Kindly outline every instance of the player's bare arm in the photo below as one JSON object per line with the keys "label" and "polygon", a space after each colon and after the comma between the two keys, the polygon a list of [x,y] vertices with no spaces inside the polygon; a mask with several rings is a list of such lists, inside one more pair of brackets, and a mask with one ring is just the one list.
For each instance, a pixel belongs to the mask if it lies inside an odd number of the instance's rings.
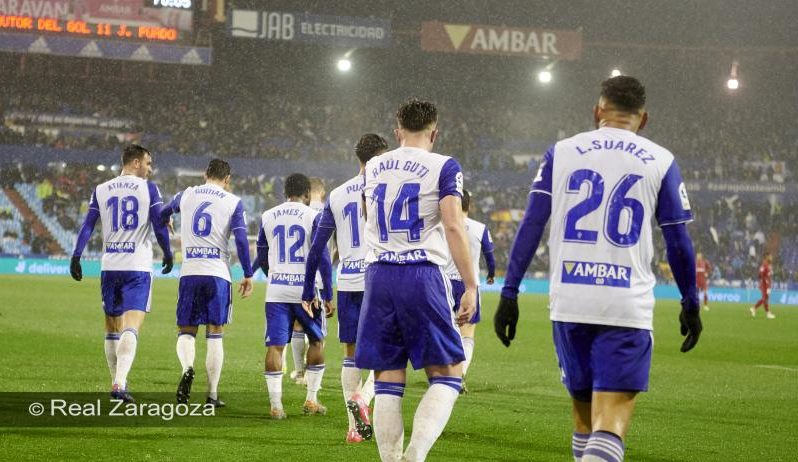
{"label": "player's bare arm", "polygon": [[461,300],[460,309],[457,314],[457,321],[460,325],[470,320],[476,309],[476,297],[478,285],[475,277],[470,267],[471,258],[461,210],[461,201],[459,197],[451,195],[443,198],[440,202],[441,216],[448,245],[455,265],[462,276],[466,290]]}

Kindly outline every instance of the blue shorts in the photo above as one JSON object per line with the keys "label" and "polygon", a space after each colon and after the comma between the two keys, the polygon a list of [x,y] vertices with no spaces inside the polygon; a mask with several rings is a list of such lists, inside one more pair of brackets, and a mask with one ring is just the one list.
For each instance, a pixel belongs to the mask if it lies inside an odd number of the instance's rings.
{"label": "blue shorts", "polygon": [[653,344],[653,335],[651,331],[643,329],[553,321],[553,337],[563,383],[573,398],[580,401],[589,402],[593,391],[630,392],[647,391]]}
{"label": "blue shorts", "polygon": [[454,320],[449,280],[438,266],[429,263],[402,265],[372,263],[367,268],[365,278],[366,287],[359,322],[355,359],[358,368],[376,370],[405,370],[409,360],[415,369],[435,365],[450,365],[462,362],[465,358],[461,339]]}
{"label": "blue shorts", "polygon": [[266,302],[265,307],[266,316],[265,341],[265,346],[283,346],[290,342],[294,321],[298,321],[302,326],[305,333],[309,338],[311,342],[322,341],[326,336],[326,320],[323,308],[315,309],[313,318],[309,317],[300,303]]}
{"label": "blue shorts", "polygon": [[[452,294],[454,302],[453,312],[456,314],[460,307],[461,298],[465,292],[465,286],[462,280],[450,279],[452,290]],[[476,310],[469,323],[471,324],[475,324],[479,323],[481,319],[480,300],[480,295],[477,291],[476,306]]]}
{"label": "blue shorts", "polygon": [[338,329],[338,336],[341,343],[351,344],[356,343],[358,323],[363,299],[363,292],[355,292],[337,291]]}
{"label": "blue shorts", "polygon": [[103,308],[106,315],[114,317],[121,316],[125,311],[134,310],[149,312],[151,303],[152,273],[143,271],[101,271],[101,289]]}
{"label": "blue shorts", "polygon": [[231,283],[225,279],[213,276],[199,275],[180,276],[176,316],[178,326],[219,325],[227,324],[232,321],[232,298]]}

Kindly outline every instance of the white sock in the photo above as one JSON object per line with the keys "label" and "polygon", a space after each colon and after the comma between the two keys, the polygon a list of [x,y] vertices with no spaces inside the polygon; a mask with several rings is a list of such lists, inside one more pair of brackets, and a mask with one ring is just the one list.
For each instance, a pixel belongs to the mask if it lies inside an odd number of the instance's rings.
{"label": "white sock", "polygon": [[104,345],[105,354],[112,381],[113,382],[115,378],[117,366],[117,359],[116,350],[120,334],[115,332],[106,334]]}
{"label": "white sock", "polygon": [[293,331],[291,341],[291,346],[294,365],[294,370],[301,373],[305,371],[305,336],[304,332],[297,331]]}
{"label": "white sock", "polygon": [[134,329],[125,329],[121,334],[117,345],[117,349],[116,353],[117,361],[116,375],[114,380],[114,384],[119,385],[121,388],[126,389],[127,377],[135,357],[137,345],[137,331]]}
{"label": "white sock", "polygon": [[455,402],[458,397],[462,382],[461,378],[449,377],[434,377],[429,380],[431,384],[418,406],[414,418],[413,428],[410,441],[404,455],[406,461],[424,461],[435,442],[441,434],[449,419]]}
{"label": "white sock", "polygon": [[366,404],[370,404],[375,395],[375,378],[373,370],[369,372],[366,381],[362,385],[360,390],[360,394],[366,403]]}
{"label": "white sock", "polygon": [[402,402],[405,384],[377,381],[374,386],[376,391],[373,416],[373,429],[381,460],[393,462],[400,461],[402,457],[404,440],[404,426],[402,416]]}
{"label": "white sock", "polygon": [[206,368],[208,379],[208,396],[212,399],[218,399],[218,386],[224,359],[224,355],[222,333],[216,334],[207,334],[206,338],[207,342],[206,364]]}
{"label": "white sock", "polygon": [[[345,404],[351,398],[353,394],[357,393],[360,387],[361,377],[361,372],[355,365],[354,359],[350,357],[345,357],[343,360],[343,366],[341,370],[341,381],[344,400]],[[347,414],[349,422],[349,430],[355,429],[355,420],[351,413],[347,411]]]}
{"label": "white sock", "polygon": [[180,333],[177,338],[176,351],[182,368],[182,372],[185,372],[189,367],[193,367],[195,356],[195,336],[187,333]]}
{"label": "white sock", "polygon": [[264,374],[266,381],[270,403],[272,409],[284,409],[281,401],[282,393],[282,382],[283,374],[280,370],[276,372],[265,372]]}
{"label": "white sock", "polygon": [[305,374],[307,389],[306,401],[318,402],[317,394],[320,388],[325,368],[325,364],[321,364],[319,365],[311,365],[306,368]]}
{"label": "white sock", "polygon": [[473,337],[462,337],[462,341],[465,355],[465,360],[463,363],[463,376],[465,376],[470,365],[472,360],[475,345],[475,341]]}

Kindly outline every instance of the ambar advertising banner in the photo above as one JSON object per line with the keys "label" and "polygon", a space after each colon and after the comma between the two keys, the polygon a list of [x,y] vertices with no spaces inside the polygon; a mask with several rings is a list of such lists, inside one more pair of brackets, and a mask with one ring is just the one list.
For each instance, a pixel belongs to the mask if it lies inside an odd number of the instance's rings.
{"label": "ambar advertising banner", "polygon": [[234,9],[229,16],[228,31],[230,36],[275,41],[282,41],[330,46],[353,47],[387,47],[391,45],[391,23],[388,19],[321,15],[305,13],[242,10]]}
{"label": "ambar advertising banner", "polygon": [[566,60],[575,60],[580,58],[582,50],[582,33],[577,30],[552,30],[471,24],[452,24],[435,21],[426,21],[422,23],[421,38],[421,46],[424,51],[455,53],[480,54],[532,57],[547,57]]}

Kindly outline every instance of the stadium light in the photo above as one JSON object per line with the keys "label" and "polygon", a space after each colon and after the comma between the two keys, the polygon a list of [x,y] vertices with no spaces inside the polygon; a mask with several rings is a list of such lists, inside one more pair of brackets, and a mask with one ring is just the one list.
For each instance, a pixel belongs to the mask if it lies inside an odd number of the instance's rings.
{"label": "stadium light", "polygon": [[106,171],[106,166],[102,164],[98,164],[96,168],[98,171],[102,172]]}
{"label": "stadium light", "polygon": [[551,71],[547,70],[549,69],[543,69],[545,70],[539,72],[537,77],[539,82],[545,84],[547,84],[551,82],[553,77]]}
{"label": "stadium light", "polygon": [[726,83],[727,88],[731,91],[736,91],[739,87],[740,83],[738,79],[738,68],[739,64],[737,60],[733,60],[731,68],[729,78]]}
{"label": "stadium light", "polygon": [[622,75],[622,72],[618,69],[616,68],[612,70],[610,75],[612,76],[610,77],[617,77]]}
{"label": "stadium light", "polygon": [[341,72],[345,72],[343,73],[350,71],[352,67],[352,62],[346,57],[339,60],[338,59],[337,65],[337,69]]}

